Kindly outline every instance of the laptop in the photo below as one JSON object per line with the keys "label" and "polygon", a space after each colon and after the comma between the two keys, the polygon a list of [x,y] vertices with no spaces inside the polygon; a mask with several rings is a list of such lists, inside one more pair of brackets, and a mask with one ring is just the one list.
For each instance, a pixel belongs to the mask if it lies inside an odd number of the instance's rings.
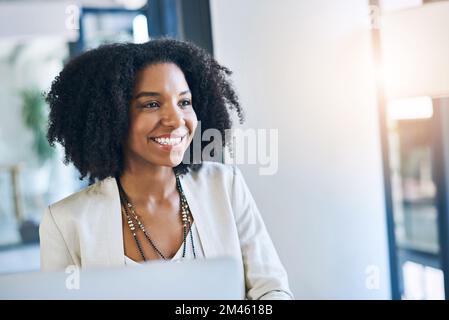
{"label": "laptop", "polygon": [[187,260],[177,262],[167,261],[148,262],[140,265],[117,268],[80,270],[74,267],[68,267],[65,272],[40,272],[11,274],[0,276],[0,299],[71,299],[126,299],[138,300],[142,299],[161,300],[235,300],[244,299],[244,282],[241,268],[235,259],[229,258],[216,258],[212,259]]}

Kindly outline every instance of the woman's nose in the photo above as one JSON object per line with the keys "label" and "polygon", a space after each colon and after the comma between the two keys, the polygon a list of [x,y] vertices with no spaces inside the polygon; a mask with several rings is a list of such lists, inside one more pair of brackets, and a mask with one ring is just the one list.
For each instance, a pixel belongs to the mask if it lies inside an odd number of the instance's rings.
{"label": "woman's nose", "polygon": [[171,103],[166,105],[164,109],[161,117],[161,121],[163,125],[173,127],[178,127],[184,124],[184,120],[183,115],[176,103]]}

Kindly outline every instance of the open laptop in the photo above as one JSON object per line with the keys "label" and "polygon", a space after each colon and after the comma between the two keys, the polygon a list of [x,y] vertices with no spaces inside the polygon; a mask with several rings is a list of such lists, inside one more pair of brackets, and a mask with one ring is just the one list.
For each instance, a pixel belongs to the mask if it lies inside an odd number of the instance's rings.
{"label": "open laptop", "polygon": [[238,264],[233,258],[216,258],[213,259],[187,260],[179,262],[151,262],[137,266],[117,268],[81,270],[69,267],[65,272],[58,272],[54,273],[46,272],[20,273],[0,276],[0,299],[128,299],[181,300],[217,300],[244,299],[243,278],[242,273]]}

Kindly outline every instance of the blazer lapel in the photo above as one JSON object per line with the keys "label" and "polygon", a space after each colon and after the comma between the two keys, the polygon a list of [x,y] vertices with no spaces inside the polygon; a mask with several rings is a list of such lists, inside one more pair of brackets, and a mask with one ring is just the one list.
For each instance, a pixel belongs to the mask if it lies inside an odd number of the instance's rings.
{"label": "blazer lapel", "polygon": [[[125,256],[122,224],[121,209],[118,187],[115,178],[107,178],[98,183],[96,193],[102,197],[97,199],[91,206],[90,214],[101,214],[103,223],[99,228],[98,242],[98,250],[102,249],[107,251],[102,253],[103,258],[107,258],[109,266],[123,266],[125,263],[124,256]],[[212,257],[217,254],[216,250],[217,244],[214,243],[215,236],[212,233],[212,228],[213,222],[207,219],[212,219],[212,215],[207,215],[210,210],[207,204],[209,200],[204,198],[204,189],[197,185],[191,174],[181,175],[180,182],[192,213],[203,249],[205,257]]]}
{"label": "blazer lapel", "polygon": [[103,225],[99,227],[99,236],[98,243],[105,251],[102,256],[106,256],[109,266],[122,266],[125,264],[124,255],[124,247],[122,223],[121,211],[121,207],[118,188],[115,178],[106,178],[99,183],[98,188],[98,193],[101,197],[97,203],[91,206],[98,207],[90,213],[95,214],[102,214]]}
{"label": "blazer lapel", "polygon": [[194,220],[196,225],[202,247],[206,258],[212,257],[216,255],[216,246],[213,241],[215,238],[212,233],[211,224],[208,220],[211,216],[207,207],[207,201],[211,201],[204,198],[204,194],[207,194],[206,189],[196,183],[192,175],[193,174],[185,174],[181,176],[180,181]]}

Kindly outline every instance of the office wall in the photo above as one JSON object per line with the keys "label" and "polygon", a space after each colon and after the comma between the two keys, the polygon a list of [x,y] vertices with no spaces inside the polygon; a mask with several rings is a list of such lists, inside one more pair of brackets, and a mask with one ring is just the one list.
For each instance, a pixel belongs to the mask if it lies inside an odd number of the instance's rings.
{"label": "office wall", "polygon": [[26,38],[48,36],[73,38],[76,33],[68,28],[72,24],[70,20],[70,12],[67,7],[72,2],[66,1],[7,1],[0,3],[0,38]]}
{"label": "office wall", "polygon": [[379,134],[373,69],[371,55],[368,2],[357,0],[281,0],[211,0],[211,13],[215,56],[234,71],[234,83],[239,92],[247,117],[245,128],[275,128],[279,130],[279,168],[276,175],[260,176],[256,165],[240,166],[289,274],[292,289],[297,298],[374,299],[390,299],[388,256]]}
{"label": "office wall", "polygon": [[43,164],[39,163],[37,155],[33,148],[34,140],[33,133],[25,124],[22,113],[23,103],[21,92],[25,90],[38,90],[43,93],[48,92],[51,82],[63,67],[63,60],[68,57],[67,36],[64,23],[65,15],[65,3],[43,2],[36,6],[24,1],[0,3],[0,26],[4,27],[0,33],[0,186],[0,197],[2,201],[0,209],[0,245],[15,243],[19,238],[18,232],[13,214],[13,203],[12,190],[10,186],[10,177],[5,167],[11,165],[20,165],[19,179],[18,183],[19,197],[25,219],[39,220],[48,202],[54,202],[77,190],[79,183],[73,166],[65,166],[62,162],[62,149],[58,148],[55,158]]}

